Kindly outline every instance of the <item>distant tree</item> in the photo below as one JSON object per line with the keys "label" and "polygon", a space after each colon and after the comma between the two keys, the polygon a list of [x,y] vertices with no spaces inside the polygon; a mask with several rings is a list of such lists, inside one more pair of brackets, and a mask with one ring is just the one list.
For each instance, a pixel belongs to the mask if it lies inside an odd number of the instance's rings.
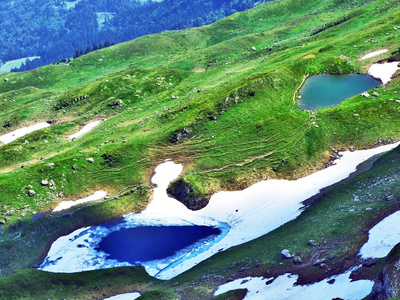
{"label": "distant tree", "polygon": [[85,51],[85,54],[89,53],[93,51],[93,48],[90,46],[88,46]]}
{"label": "distant tree", "polygon": [[83,55],[84,54],[82,50],[78,49],[77,49],[75,53],[74,58],[77,58]]}

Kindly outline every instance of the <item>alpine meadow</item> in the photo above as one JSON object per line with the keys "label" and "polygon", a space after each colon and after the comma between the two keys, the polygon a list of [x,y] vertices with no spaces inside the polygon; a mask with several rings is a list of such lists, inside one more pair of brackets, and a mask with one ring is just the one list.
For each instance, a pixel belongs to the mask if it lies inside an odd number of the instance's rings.
{"label": "alpine meadow", "polygon": [[[204,26],[148,35],[91,52],[71,60],[25,72],[0,74],[0,299],[102,299],[123,293],[138,292],[142,299],[301,299],[284,295],[285,286],[277,283],[283,275],[297,276],[297,287],[328,281],[327,286],[338,284],[340,276],[349,272],[351,280],[370,284],[365,295],[357,294],[354,299],[384,299],[400,297],[398,264],[400,260],[400,239],[382,256],[365,256],[363,252],[374,227],[400,209],[400,149],[396,144],[400,139],[400,82],[397,64],[400,60],[400,2],[396,0],[278,0],[267,2]],[[61,242],[77,238],[85,228],[112,224],[117,219],[173,212],[177,204],[176,217],[191,222],[205,216],[213,223],[226,224],[215,244],[221,243],[234,233],[238,241],[219,247],[208,256],[184,267],[194,257],[180,259],[181,264],[159,265],[155,276],[145,265],[113,265],[108,268],[90,268],[77,272],[53,272],[42,267],[46,261],[54,265],[66,258],[71,266],[76,262],[68,255],[53,258],[50,254]],[[383,82],[375,88],[355,95],[334,106],[315,110],[299,109],[300,91],[307,79],[314,75],[368,74],[372,65],[385,65],[396,63],[387,81],[373,74]],[[261,182],[278,186],[276,202],[260,216],[250,197],[234,198],[242,192],[248,191]],[[307,177],[317,181],[328,178],[327,183],[316,184],[317,192],[304,192]],[[253,236],[245,237],[251,230],[240,224],[250,224],[259,217],[261,222]],[[162,192],[171,207],[151,207]],[[333,294],[326,298],[316,290],[303,299],[331,299],[340,296]],[[354,166],[354,172],[349,157],[371,152]],[[15,139],[18,129],[27,129],[35,125],[41,127]],[[85,200],[59,210],[55,208],[66,200]],[[260,277],[261,283],[254,292],[248,282]],[[160,179],[163,166],[171,166],[164,175],[172,180]],[[277,288],[274,298],[261,288]],[[236,286],[217,293],[222,286],[236,282]],[[224,220],[219,218],[227,208],[232,209]],[[157,276],[168,269],[173,275]],[[87,244],[81,243],[76,248],[84,251]],[[100,197],[85,198],[101,191]],[[398,222],[390,225],[398,231]],[[277,217],[282,218],[268,228]]]}

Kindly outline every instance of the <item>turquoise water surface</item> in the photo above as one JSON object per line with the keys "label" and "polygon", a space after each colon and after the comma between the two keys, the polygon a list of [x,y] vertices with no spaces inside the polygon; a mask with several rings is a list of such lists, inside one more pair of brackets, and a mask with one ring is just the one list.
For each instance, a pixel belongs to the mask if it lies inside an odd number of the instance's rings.
{"label": "turquoise water surface", "polygon": [[334,106],[348,98],[369,90],[375,88],[381,84],[382,82],[368,75],[360,74],[347,74],[345,75],[315,75],[308,78],[303,86],[300,90],[299,108],[305,110],[314,110]]}

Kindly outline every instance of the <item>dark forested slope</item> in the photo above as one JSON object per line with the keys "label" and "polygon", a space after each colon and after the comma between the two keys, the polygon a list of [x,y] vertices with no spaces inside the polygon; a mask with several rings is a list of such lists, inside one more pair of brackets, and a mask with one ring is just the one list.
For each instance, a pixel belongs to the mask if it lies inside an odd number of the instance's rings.
{"label": "dark forested slope", "polygon": [[77,54],[79,55],[102,46],[106,43],[127,41],[136,37],[166,30],[173,30],[208,24],[236,12],[241,11],[267,1],[245,0],[166,0],[162,1],[88,0],[67,1],[53,0],[5,0],[0,2],[0,38],[2,45],[0,49],[0,63],[29,56],[40,56],[41,58],[28,63],[23,69],[30,69]]}

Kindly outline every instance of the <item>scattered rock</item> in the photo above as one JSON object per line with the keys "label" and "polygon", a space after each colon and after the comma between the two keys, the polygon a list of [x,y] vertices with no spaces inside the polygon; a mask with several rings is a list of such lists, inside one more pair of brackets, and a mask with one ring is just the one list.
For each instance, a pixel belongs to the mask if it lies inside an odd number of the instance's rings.
{"label": "scattered rock", "polygon": [[307,243],[307,245],[312,247],[317,245],[317,243],[313,240],[309,240]]}
{"label": "scattered rock", "polygon": [[47,166],[52,167],[56,164],[53,163],[48,163]]}
{"label": "scattered rock", "polygon": [[324,263],[325,259],[318,259],[313,262],[313,266],[319,266]]}
{"label": "scattered rock", "polygon": [[334,284],[335,280],[334,278],[329,280],[326,282],[329,284]]}
{"label": "scattered rock", "polygon": [[371,258],[366,260],[361,264],[366,267],[371,267],[375,265],[377,260],[378,259],[376,259]]}
{"label": "scattered rock", "polygon": [[359,114],[354,114],[353,117],[359,117]]}
{"label": "scattered rock", "polygon": [[253,46],[251,49],[254,51],[256,51],[256,48]]}
{"label": "scattered rock", "polygon": [[370,97],[370,96],[368,92],[364,92],[360,95],[367,98]]}
{"label": "scattered rock", "polygon": [[87,158],[86,161],[90,163],[94,163],[94,159],[92,158]]}
{"label": "scattered rock", "polygon": [[285,249],[281,251],[281,255],[283,259],[292,259],[293,257],[290,253],[288,249]]}
{"label": "scattered rock", "polygon": [[9,81],[9,78],[5,78],[4,80],[5,82]]}
{"label": "scattered rock", "polygon": [[298,265],[302,263],[302,261],[300,257],[296,256],[293,260],[293,263],[296,265]]}
{"label": "scattered rock", "polygon": [[223,276],[219,275],[215,275],[211,278],[215,281],[221,281],[225,278]]}
{"label": "scattered rock", "polygon": [[372,95],[374,97],[378,97],[381,95],[379,93],[375,92],[373,92]]}
{"label": "scattered rock", "polygon": [[268,285],[272,283],[275,279],[276,278],[272,278],[268,280],[265,282],[265,285]]}
{"label": "scattered rock", "polygon": [[394,198],[394,196],[392,195],[387,195],[385,198],[386,201],[392,201]]}
{"label": "scattered rock", "polygon": [[47,186],[49,184],[48,180],[42,180],[41,183],[42,186]]}
{"label": "scattered rock", "polygon": [[117,101],[114,101],[108,104],[107,105],[107,106],[112,107],[117,106],[121,106],[123,103],[123,101],[121,100]]}
{"label": "scattered rock", "polygon": [[36,192],[33,190],[29,190],[28,192],[28,196],[31,197],[32,197],[36,196]]}
{"label": "scattered rock", "polygon": [[184,129],[174,132],[170,140],[172,143],[176,143],[191,135],[192,131],[192,129],[190,128],[182,128]]}
{"label": "scattered rock", "polygon": [[369,211],[373,210],[372,209],[371,207],[368,207],[364,210]]}

